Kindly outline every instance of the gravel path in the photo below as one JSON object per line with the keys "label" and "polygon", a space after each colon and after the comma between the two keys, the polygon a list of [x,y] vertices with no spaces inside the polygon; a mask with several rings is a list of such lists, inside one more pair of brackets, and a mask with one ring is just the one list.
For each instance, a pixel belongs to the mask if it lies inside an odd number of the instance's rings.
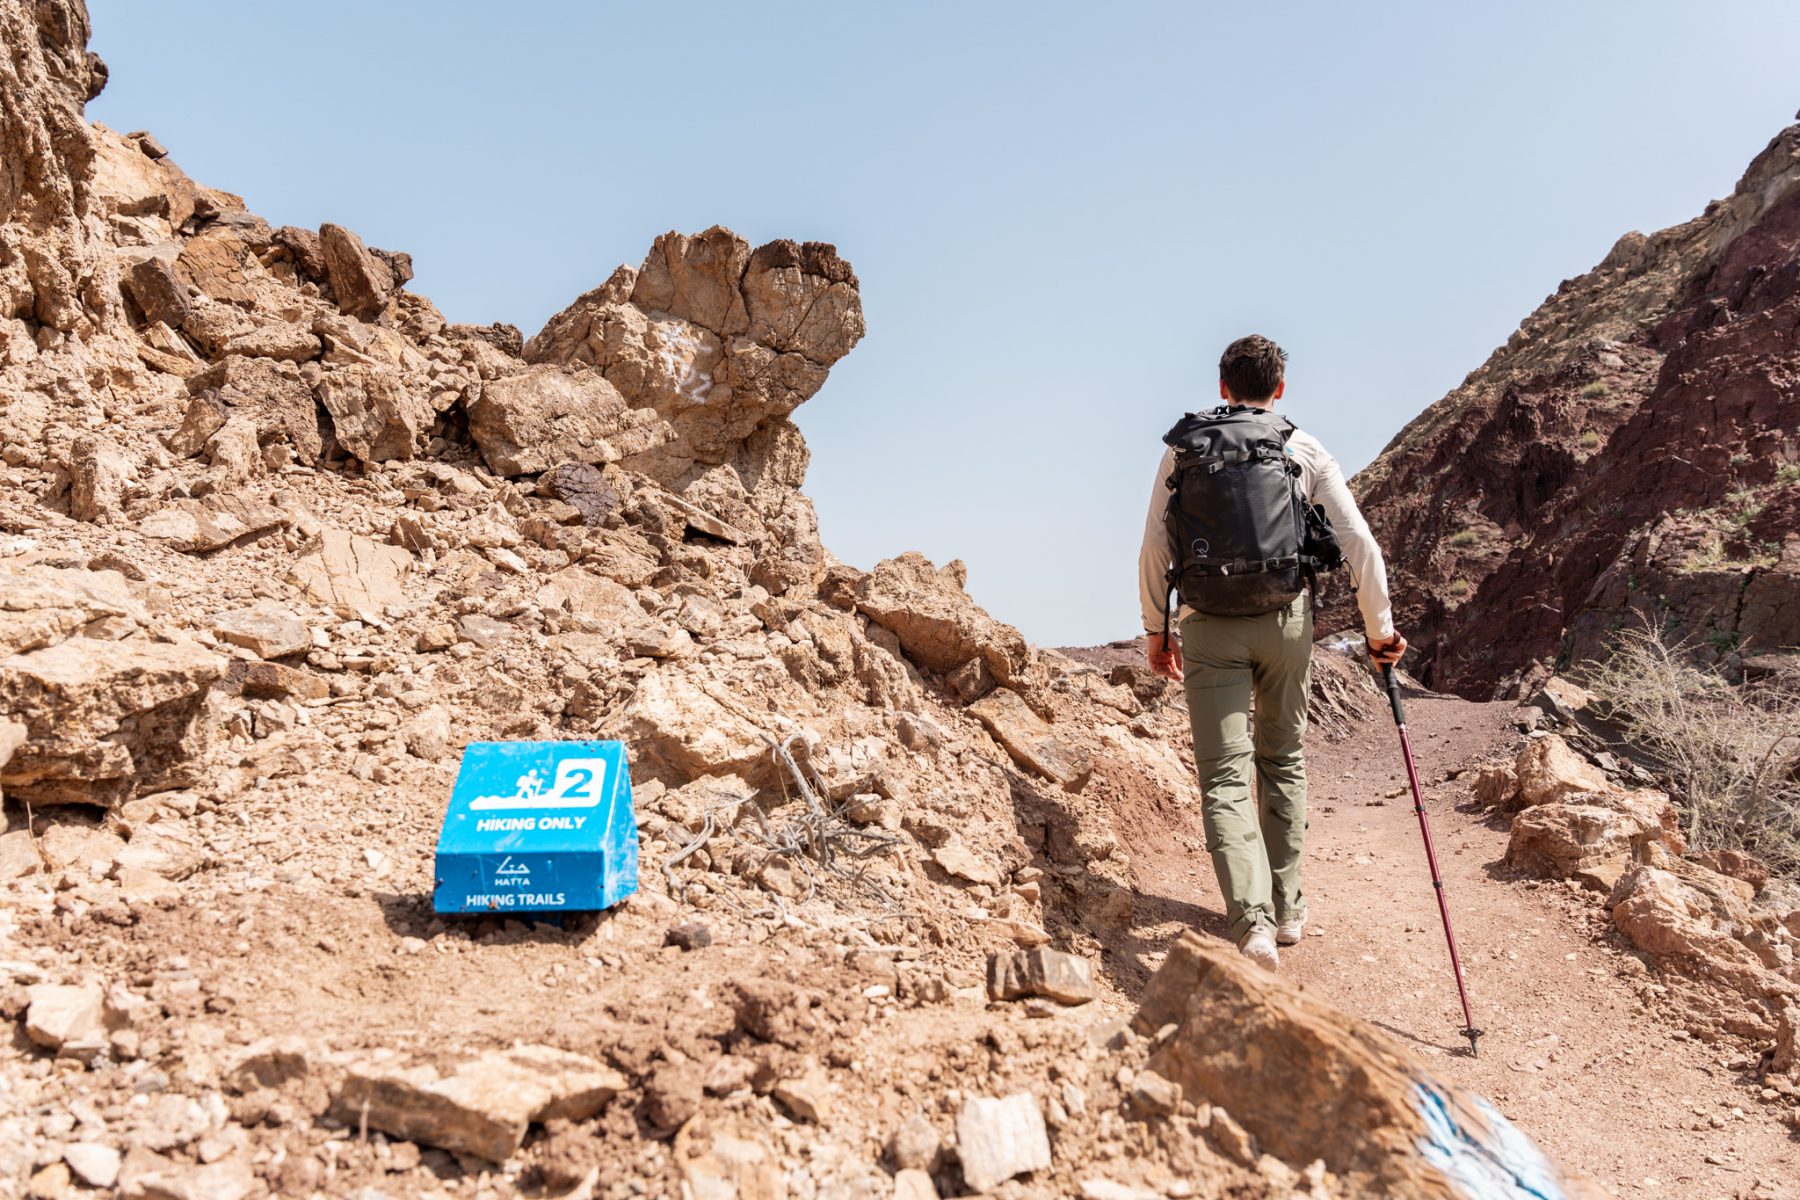
{"label": "gravel path", "polygon": [[[1460,1035],[1461,1015],[1395,734],[1387,720],[1368,720],[1345,741],[1311,745],[1312,820],[1306,879],[1312,923],[1303,945],[1284,951],[1284,973],[1344,1009],[1374,1022],[1425,1056],[1444,1077],[1486,1095],[1568,1168],[1590,1174],[1621,1196],[1780,1197],[1800,1195],[1800,1142],[1757,1097],[1749,1058],[1733,1046],[1704,1046],[1645,1006],[1633,985],[1644,967],[1610,938],[1596,897],[1562,885],[1516,880],[1501,865],[1508,834],[1486,815],[1460,809],[1467,797],[1444,773],[1515,746],[1509,705],[1423,697],[1408,702],[1408,718],[1478,1024],[1486,1029],[1479,1059],[1471,1059]],[[1222,904],[1204,848],[1199,815],[1148,795],[1128,798],[1118,816],[1141,894],[1138,925],[1109,946],[1109,964],[1121,982],[1160,963],[1160,948],[1184,923],[1222,934]]]}

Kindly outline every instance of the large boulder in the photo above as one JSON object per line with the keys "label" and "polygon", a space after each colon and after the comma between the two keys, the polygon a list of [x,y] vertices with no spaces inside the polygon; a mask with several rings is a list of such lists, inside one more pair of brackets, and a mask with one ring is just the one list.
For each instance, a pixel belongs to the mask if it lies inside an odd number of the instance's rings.
{"label": "large boulder", "polygon": [[192,782],[192,760],[205,749],[209,724],[202,718],[207,690],[223,673],[224,661],[191,643],[167,644],[140,638],[112,641],[75,637],[49,647],[0,658],[0,709],[18,714],[27,727],[29,737],[0,771],[0,782],[8,795],[38,804],[69,803],[116,806],[141,791],[155,791]]}
{"label": "large boulder", "polygon": [[1678,811],[1666,793],[1648,791],[1581,794],[1563,803],[1534,805],[1515,817],[1505,860],[1509,867],[1526,873],[1554,878],[1569,878],[1610,863],[1622,865],[1630,856],[1634,843],[1643,838],[1655,839],[1677,856],[1686,849]]}
{"label": "large boulder", "polygon": [[0,568],[0,656],[16,655],[56,644],[69,637],[86,634],[103,637],[105,626],[136,627],[148,622],[148,613],[130,594],[123,576],[114,571],[92,571],[33,565],[20,568]]}
{"label": "large boulder", "polygon": [[315,398],[294,364],[268,358],[232,355],[186,380],[191,400],[181,425],[166,438],[173,452],[186,455],[205,449],[215,466],[234,466],[238,475],[260,474],[264,467],[264,451],[285,446],[301,463],[312,463],[324,449]]}
{"label": "large boulder", "polygon": [[392,1059],[379,1059],[347,1067],[335,1103],[337,1114],[350,1125],[369,1128],[495,1162],[502,1162],[518,1150],[531,1124],[552,1120],[582,1121],[592,1117],[628,1086],[625,1078],[612,1068],[585,1056],[547,1046],[521,1045],[465,1061],[446,1072],[428,1065],[406,1066]]}
{"label": "large boulder", "polygon": [[484,383],[478,398],[468,406],[469,432],[490,468],[500,475],[536,474],[565,463],[610,463],[650,449],[668,439],[666,428],[653,412],[630,409],[616,387],[601,376],[541,366],[521,374]]}
{"label": "large boulder", "polygon": [[407,388],[398,370],[382,365],[349,364],[328,370],[319,377],[313,390],[331,418],[338,444],[361,461],[372,462],[415,457],[436,416],[430,401]]}
{"label": "large boulder", "polygon": [[1367,1024],[1328,1006],[1279,977],[1250,964],[1227,945],[1186,931],[1146,989],[1133,1028],[1161,1039],[1148,1068],[1180,1087],[1182,1096],[1224,1107],[1265,1152],[1297,1165],[1321,1159],[1342,1180],[1347,1194],[1436,1199],[1461,1195],[1598,1197],[1592,1185],[1566,1176],[1486,1100],[1434,1078],[1411,1052]]}
{"label": "large boulder", "polygon": [[771,748],[758,727],[738,711],[742,708],[701,677],[678,670],[659,670],[645,675],[624,710],[621,736],[632,746],[635,759],[644,766],[667,776],[666,782],[677,783],[701,776],[731,774],[760,779],[769,772]]}
{"label": "large boulder", "polygon": [[325,528],[317,545],[295,560],[288,577],[315,598],[345,617],[380,614],[389,606],[405,602],[404,581],[413,566],[413,556],[401,546],[381,543],[339,529]]}
{"label": "large boulder", "polygon": [[1561,803],[1578,796],[1613,791],[1614,786],[1601,771],[1576,752],[1559,736],[1547,735],[1529,740],[1521,750],[1515,764],[1517,783],[1516,803],[1523,807]]}
{"label": "large boulder", "polygon": [[1742,996],[1755,999],[1779,995],[1800,997],[1800,987],[1776,974],[1793,966],[1795,939],[1772,911],[1753,904],[1754,889],[1747,883],[1649,846],[1640,853],[1641,860],[1618,881],[1609,900],[1614,925],[1635,947],[1666,960],[1685,973],[1722,982]]}
{"label": "large boulder", "polygon": [[1092,774],[1091,758],[1086,750],[1057,734],[1053,726],[1038,716],[1017,693],[1005,688],[998,688],[969,706],[968,711],[977,717],[1012,758],[1020,765],[1052,780],[1069,791],[1078,791]]}
{"label": "large boulder", "polygon": [[339,225],[328,223],[320,227],[319,242],[325,269],[341,310],[348,315],[364,319],[375,319],[385,309],[394,290],[395,281],[387,266],[369,251],[358,235]]}
{"label": "large boulder", "polygon": [[994,619],[965,592],[966,569],[959,560],[939,569],[915,551],[882,562],[857,582],[855,596],[856,609],[896,636],[907,655],[922,668],[939,674],[952,671],[979,657],[1000,684],[1010,684],[1021,678],[1030,660],[1030,650],[1019,631]]}
{"label": "large boulder", "polygon": [[655,461],[678,472],[682,463],[721,463],[760,427],[787,414],[818,391],[830,366],[848,353],[865,332],[857,281],[851,268],[830,245],[779,240],[755,249],[727,228],[715,227],[693,237],[670,232],[657,239],[640,270],[620,269],[610,280],[557,315],[524,348],[528,362],[591,366],[616,385],[632,407],[651,407],[673,425],[678,441]]}

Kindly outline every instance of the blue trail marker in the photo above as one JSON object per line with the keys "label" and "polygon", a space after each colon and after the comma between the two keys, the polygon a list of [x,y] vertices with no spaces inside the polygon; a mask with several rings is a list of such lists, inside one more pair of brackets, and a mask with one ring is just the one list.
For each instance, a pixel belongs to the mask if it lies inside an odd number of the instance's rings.
{"label": "blue trail marker", "polygon": [[434,908],[439,913],[495,912],[507,914],[602,910],[636,891],[639,847],[625,747],[618,741],[470,743],[466,748],[436,850]]}

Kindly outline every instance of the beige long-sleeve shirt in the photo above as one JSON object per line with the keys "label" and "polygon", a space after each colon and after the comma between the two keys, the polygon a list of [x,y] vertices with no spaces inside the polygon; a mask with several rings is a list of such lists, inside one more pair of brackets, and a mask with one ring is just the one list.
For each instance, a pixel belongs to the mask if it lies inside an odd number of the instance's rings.
{"label": "beige long-sleeve shirt", "polygon": [[[1369,639],[1382,642],[1394,634],[1385,565],[1382,553],[1346,484],[1339,465],[1318,440],[1303,431],[1295,431],[1288,443],[1288,450],[1300,467],[1300,490],[1309,501],[1322,506],[1340,542]],[[1166,575],[1171,562],[1171,549],[1164,519],[1170,493],[1165,482],[1174,470],[1174,450],[1166,449],[1154,480],[1139,559],[1139,589],[1143,626],[1146,632],[1161,633],[1168,593]],[[1183,605],[1176,620],[1190,611]]]}

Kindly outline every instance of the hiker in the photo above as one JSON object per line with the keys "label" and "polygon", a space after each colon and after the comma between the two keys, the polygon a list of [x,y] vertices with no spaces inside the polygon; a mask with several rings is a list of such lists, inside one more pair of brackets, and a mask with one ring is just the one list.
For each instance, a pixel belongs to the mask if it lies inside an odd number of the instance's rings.
{"label": "hiker", "polygon": [[[1306,725],[1312,642],[1311,584],[1316,571],[1342,561],[1348,566],[1374,662],[1397,663],[1408,646],[1392,624],[1384,560],[1333,458],[1318,441],[1272,411],[1284,391],[1286,352],[1269,339],[1254,334],[1230,343],[1219,362],[1221,407],[1186,417],[1170,431],[1154,485],[1139,559],[1139,592],[1151,670],[1185,684],[1208,848],[1226,904],[1230,933],[1243,954],[1269,969],[1279,969],[1278,946],[1300,942],[1307,916],[1301,876],[1307,803],[1302,741]],[[1171,629],[1171,590],[1179,592],[1178,636]]]}

